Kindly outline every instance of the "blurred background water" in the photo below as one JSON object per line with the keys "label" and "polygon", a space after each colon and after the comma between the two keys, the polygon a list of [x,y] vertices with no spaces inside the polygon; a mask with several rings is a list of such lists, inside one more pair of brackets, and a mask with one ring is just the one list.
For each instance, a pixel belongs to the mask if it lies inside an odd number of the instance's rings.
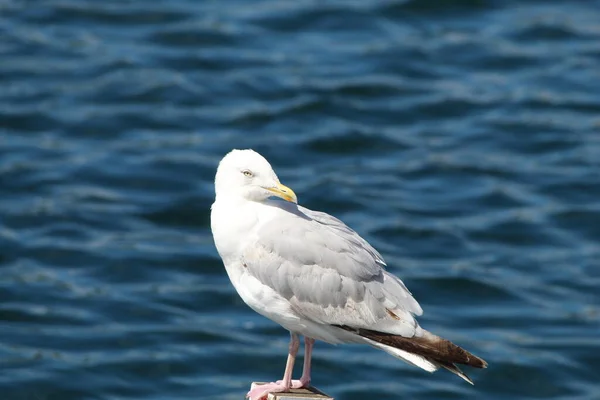
{"label": "blurred background water", "polygon": [[313,383],[338,399],[600,399],[600,1],[385,0],[373,1],[322,1],[68,0],[0,0],[0,400],[143,399],[242,399],[252,380],[278,380],[284,370],[288,336],[284,330],[246,308],[231,286],[212,243],[209,224],[215,169],[220,158],[232,148],[253,148],[264,154],[305,206],[337,215],[371,242],[385,257],[391,271],[402,277],[425,310],[421,325],[468,348],[491,363],[487,371],[470,371],[477,385],[471,387],[449,373],[426,374],[372,348],[316,344]]}

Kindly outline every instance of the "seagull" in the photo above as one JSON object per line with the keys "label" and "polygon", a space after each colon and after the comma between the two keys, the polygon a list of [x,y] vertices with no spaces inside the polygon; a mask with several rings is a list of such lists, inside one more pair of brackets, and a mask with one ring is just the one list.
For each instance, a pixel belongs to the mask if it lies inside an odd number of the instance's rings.
{"label": "seagull", "polygon": [[[252,386],[246,396],[251,400],[263,399],[270,393],[287,392],[291,389],[309,387],[311,382],[311,358],[315,339],[333,344],[348,343],[366,344],[382,350],[414,366],[433,372],[442,367],[473,384],[471,380],[456,364],[486,369],[487,362],[453,343],[422,328],[414,317],[422,314],[422,309],[402,281],[387,271],[384,259],[369,243],[341,221],[331,215],[299,206],[295,192],[281,183],[268,161],[257,152],[247,149],[230,151],[220,162],[215,177],[215,201],[211,207],[211,228],[215,244],[231,282],[243,301],[256,312],[274,321],[290,332],[289,350],[283,380]],[[292,371],[300,344],[299,335],[304,336],[305,350],[303,370],[300,380],[292,380]]]}

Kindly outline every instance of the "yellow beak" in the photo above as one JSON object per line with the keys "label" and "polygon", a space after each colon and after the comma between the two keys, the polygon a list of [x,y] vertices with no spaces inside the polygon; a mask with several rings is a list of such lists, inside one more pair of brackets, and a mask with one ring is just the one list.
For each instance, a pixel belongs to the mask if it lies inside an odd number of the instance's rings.
{"label": "yellow beak", "polygon": [[297,204],[297,197],[293,190],[286,186],[279,183],[278,182],[277,186],[270,188],[265,188],[269,191],[273,193],[273,195],[281,198],[289,202],[292,202]]}

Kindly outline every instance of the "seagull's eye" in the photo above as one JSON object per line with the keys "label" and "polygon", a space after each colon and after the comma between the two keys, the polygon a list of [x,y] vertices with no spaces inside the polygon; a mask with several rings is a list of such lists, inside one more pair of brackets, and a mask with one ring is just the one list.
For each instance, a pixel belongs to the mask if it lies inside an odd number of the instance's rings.
{"label": "seagull's eye", "polygon": [[253,175],[253,173],[251,171],[247,170],[243,170],[242,173],[247,177],[252,177]]}

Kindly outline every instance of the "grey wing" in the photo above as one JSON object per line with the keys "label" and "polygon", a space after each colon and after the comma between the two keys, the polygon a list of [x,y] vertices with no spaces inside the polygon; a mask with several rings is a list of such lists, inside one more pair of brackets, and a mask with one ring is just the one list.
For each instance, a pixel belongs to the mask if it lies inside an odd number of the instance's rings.
{"label": "grey wing", "polygon": [[379,267],[385,267],[386,264],[382,256],[364,239],[353,230],[337,218],[326,213],[315,211],[299,206],[298,207],[299,210],[313,220],[336,231],[336,233],[348,243],[352,245],[356,248],[360,248],[372,258],[374,270],[379,270]]}
{"label": "grey wing", "polygon": [[250,260],[251,272],[262,282],[290,301],[294,309],[304,317],[318,323],[333,325],[343,325],[359,328],[366,328],[411,337],[415,335],[420,329],[412,314],[420,315],[423,311],[401,280],[385,271],[383,259],[376,250],[355,232],[339,220],[327,214],[297,207],[307,218],[301,218],[289,212],[277,218],[277,223],[264,225],[259,232],[257,246],[262,250],[260,259]]}

